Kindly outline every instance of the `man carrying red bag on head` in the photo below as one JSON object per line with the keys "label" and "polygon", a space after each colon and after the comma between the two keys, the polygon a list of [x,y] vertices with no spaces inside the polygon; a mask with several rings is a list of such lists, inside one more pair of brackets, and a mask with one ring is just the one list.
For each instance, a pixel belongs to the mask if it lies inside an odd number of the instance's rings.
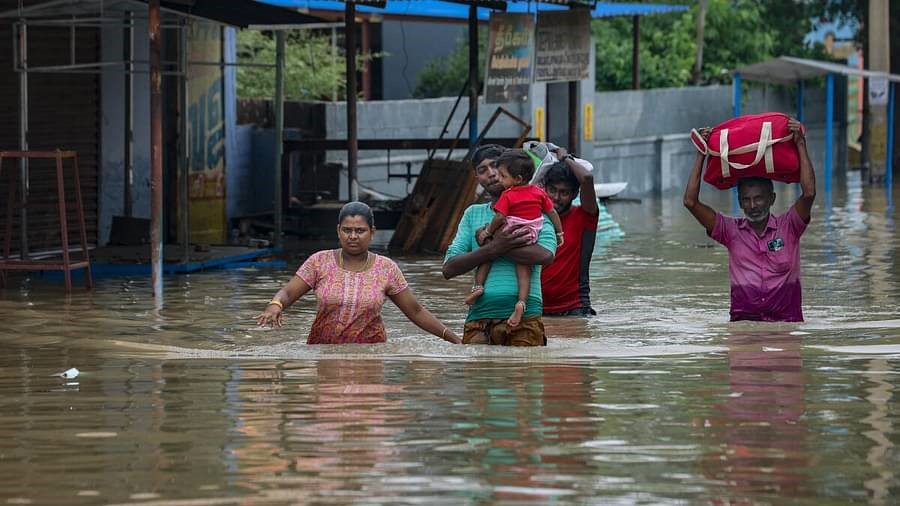
{"label": "man carrying red bag on head", "polygon": [[727,189],[736,185],[739,179],[753,176],[788,183],[799,183],[799,155],[797,146],[792,141],[794,136],[788,125],[793,120],[787,114],[770,112],[733,118],[711,129],[707,135],[701,135],[694,129],[691,133],[691,140],[700,153],[709,156],[706,161],[707,166],[703,179],[708,183],[720,189]]}
{"label": "man carrying red bag on head", "polygon": [[[771,215],[770,211],[776,197],[771,179],[760,177],[745,177],[737,180],[739,204],[744,213],[745,218],[727,217],[698,200],[705,154],[698,153],[685,190],[684,205],[706,230],[708,235],[728,249],[731,292],[731,321],[744,320],[769,321],[803,321],[800,276],[800,239],[810,220],[810,215],[816,192],[814,171],[807,152],[804,127],[797,120],[790,119],[787,125],[797,149],[799,160],[799,178],[802,194],[788,212],[778,216]],[[699,133],[705,141],[709,139],[710,129],[704,129]]]}

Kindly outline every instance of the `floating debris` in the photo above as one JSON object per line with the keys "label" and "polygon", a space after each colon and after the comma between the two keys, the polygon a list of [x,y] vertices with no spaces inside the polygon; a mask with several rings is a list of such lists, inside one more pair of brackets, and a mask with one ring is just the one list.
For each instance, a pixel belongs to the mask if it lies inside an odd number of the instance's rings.
{"label": "floating debris", "polygon": [[55,375],[67,379],[71,379],[75,378],[80,375],[80,371],[76,368],[71,368]]}

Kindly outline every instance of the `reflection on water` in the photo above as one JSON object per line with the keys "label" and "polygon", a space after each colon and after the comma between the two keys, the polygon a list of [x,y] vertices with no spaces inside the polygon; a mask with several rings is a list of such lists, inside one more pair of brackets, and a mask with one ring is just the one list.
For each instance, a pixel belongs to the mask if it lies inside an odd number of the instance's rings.
{"label": "reflection on water", "polygon": [[705,433],[714,439],[723,442],[709,455],[703,457],[707,476],[728,485],[736,496],[773,494],[783,498],[809,496],[810,452],[808,446],[809,430],[803,416],[805,412],[805,388],[806,382],[801,355],[801,338],[785,332],[746,334],[736,333],[728,338],[728,393],[716,409],[716,415],[704,421]]}
{"label": "reflection on water", "polygon": [[[897,504],[897,401],[900,349],[896,215],[883,190],[851,183],[817,205],[803,245],[804,324],[729,323],[726,251],[712,243],[674,198],[611,205],[625,237],[599,237],[591,272],[598,318],[548,320],[549,347],[529,350],[452,346],[419,331],[391,306],[384,310],[389,342],[383,345],[314,347],[303,345],[315,307],[311,297],[290,310],[285,329],[253,329],[252,317],[293,271],[241,270],[167,278],[167,301],[161,310],[154,309],[147,279],[103,279],[94,292],[65,295],[57,282],[17,278],[0,295],[0,501],[13,504],[454,504],[521,503],[672,504]],[[470,279],[442,280],[438,258],[406,258],[399,262],[420,299],[444,320],[460,329],[465,316],[464,298]],[[778,187],[780,212],[794,196],[792,187]],[[728,193],[708,196],[718,209],[729,209]],[[52,376],[71,367],[83,372],[74,380]]]}

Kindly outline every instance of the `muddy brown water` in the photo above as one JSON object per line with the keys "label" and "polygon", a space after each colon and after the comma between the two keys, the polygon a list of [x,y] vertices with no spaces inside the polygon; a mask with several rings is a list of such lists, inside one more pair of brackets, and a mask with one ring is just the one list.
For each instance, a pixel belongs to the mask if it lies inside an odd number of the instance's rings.
{"label": "muddy brown water", "polygon": [[[830,202],[821,193],[803,244],[804,324],[727,323],[727,258],[681,207],[679,196],[609,206],[626,236],[599,238],[591,274],[597,318],[548,320],[549,346],[539,349],[456,347],[425,335],[388,304],[384,312],[389,343],[370,346],[306,346],[305,337],[315,310],[311,296],[290,310],[283,330],[255,330],[251,319],[296,268],[217,271],[167,278],[165,307],[155,310],[147,279],[104,278],[93,292],[64,296],[60,282],[18,277],[0,296],[0,504],[524,504],[898,504],[900,335],[897,213],[881,188],[838,187]],[[468,277],[445,282],[440,275],[440,258],[397,259],[421,302],[457,329],[463,325]],[[72,366],[82,371],[76,379],[52,376]],[[793,187],[780,187],[780,200],[792,200]],[[725,194],[713,202],[726,212],[731,205]]]}

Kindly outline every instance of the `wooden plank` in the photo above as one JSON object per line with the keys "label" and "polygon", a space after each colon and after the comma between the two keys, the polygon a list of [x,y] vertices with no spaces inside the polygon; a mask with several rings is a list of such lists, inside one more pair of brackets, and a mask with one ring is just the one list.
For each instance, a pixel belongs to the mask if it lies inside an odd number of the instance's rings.
{"label": "wooden plank", "polygon": [[474,199],[476,183],[472,175],[469,161],[431,160],[424,165],[413,191],[407,199],[406,206],[389,245],[390,250],[405,253],[434,252],[443,251],[455,231],[464,210]]}

